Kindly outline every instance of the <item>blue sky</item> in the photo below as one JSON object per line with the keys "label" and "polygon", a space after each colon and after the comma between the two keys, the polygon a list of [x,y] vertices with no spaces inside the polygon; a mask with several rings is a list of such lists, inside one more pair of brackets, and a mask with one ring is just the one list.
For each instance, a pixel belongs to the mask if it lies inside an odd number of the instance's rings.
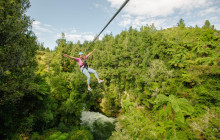
{"label": "blue sky", "polygon": [[[68,41],[76,42],[79,40],[82,42],[86,40],[92,40],[96,34],[98,34],[114,14],[124,1],[125,0],[30,0],[32,6],[28,9],[27,13],[34,21],[32,25],[32,29],[38,38],[38,42],[44,42],[44,46],[54,50],[56,44],[56,40],[60,38],[62,32],[64,32]],[[101,37],[105,34],[113,33],[113,35],[119,34],[122,30],[126,30],[131,26],[138,29],[146,24],[150,25],[153,23],[159,29],[163,28],[164,29],[171,27],[176,26],[180,18],[184,19],[186,26],[193,26],[197,25],[201,27],[204,24],[205,20],[209,20],[216,29],[220,30],[220,0],[130,0],[130,1],[123,10],[108,27],[101,36]]]}

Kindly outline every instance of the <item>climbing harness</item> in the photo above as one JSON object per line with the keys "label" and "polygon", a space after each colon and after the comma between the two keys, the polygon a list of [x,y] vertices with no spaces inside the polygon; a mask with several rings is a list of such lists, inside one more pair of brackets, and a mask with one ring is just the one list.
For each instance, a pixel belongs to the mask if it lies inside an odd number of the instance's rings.
{"label": "climbing harness", "polygon": [[124,7],[129,1],[130,0],[126,0],[119,9],[110,20],[106,25],[101,31],[93,40],[91,44],[90,44],[88,48],[86,48],[85,52],[87,52],[87,51],[90,47],[96,40],[100,35],[112,21]]}
{"label": "climbing harness", "polygon": [[85,59],[83,57],[83,60],[80,60],[84,63],[83,64],[80,68],[82,68],[83,66],[82,73],[85,67],[88,71],[88,65]]}

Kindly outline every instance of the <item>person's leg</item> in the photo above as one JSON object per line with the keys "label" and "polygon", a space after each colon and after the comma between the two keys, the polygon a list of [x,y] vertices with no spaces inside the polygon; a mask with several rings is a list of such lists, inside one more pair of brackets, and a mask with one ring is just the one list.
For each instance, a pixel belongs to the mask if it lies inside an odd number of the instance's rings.
{"label": "person's leg", "polygon": [[89,72],[86,68],[84,68],[81,70],[84,75],[86,75],[87,79],[88,89],[90,89],[90,80],[91,78]]}
{"label": "person's leg", "polygon": [[94,73],[95,77],[97,78],[98,82],[102,82],[102,80],[100,80],[96,71],[96,70],[89,68],[88,69],[89,74],[90,73]]}
{"label": "person's leg", "polygon": [[95,77],[98,79],[99,79],[98,75],[96,71],[96,70],[89,68],[88,69],[89,74],[90,73],[94,73]]}

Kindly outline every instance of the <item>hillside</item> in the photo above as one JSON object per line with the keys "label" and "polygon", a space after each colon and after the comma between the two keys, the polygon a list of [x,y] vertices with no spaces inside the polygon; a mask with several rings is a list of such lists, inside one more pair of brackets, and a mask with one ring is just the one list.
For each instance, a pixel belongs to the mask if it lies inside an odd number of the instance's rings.
{"label": "hillside", "polygon": [[[219,120],[219,76],[220,72],[219,67],[219,57],[220,37],[219,31],[215,30],[210,26],[206,27],[207,22],[202,28],[180,26],[158,31],[153,25],[143,27],[139,30],[130,28],[128,31],[124,31],[115,37],[110,34],[105,36],[102,40],[96,42],[89,50],[96,49],[94,53],[88,60],[89,67],[96,69],[101,77],[105,80],[104,86],[98,86],[94,77],[92,74],[92,86],[95,90],[91,93],[86,92],[86,77],[79,71],[78,64],[72,60],[62,57],[64,53],[77,57],[78,51],[83,51],[90,44],[87,42],[74,44],[65,40],[65,35],[58,41],[58,45],[55,50],[40,57],[48,60],[50,55],[49,71],[46,70],[47,64],[38,70],[47,80],[53,97],[61,102],[86,102],[86,108],[102,112],[108,116],[114,116],[118,118],[115,131],[110,139],[134,139],[132,138],[163,139],[178,138],[191,139],[196,138],[201,139],[218,138]],[[69,104],[70,109],[74,104]],[[73,100],[71,96],[75,97]]]}
{"label": "hillside", "polygon": [[[117,35],[107,34],[101,39],[92,44],[88,41],[75,43],[66,40],[64,32],[61,38],[56,41],[57,46],[51,51],[38,42],[36,36],[31,29],[32,21],[25,13],[30,6],[29,0],[5,0],[0,2],[0,124],[0,139],[47,140],[77,140],[81,139],[92,140],[101,140],[105,139],[116,140],[145,139],[199,139],[203,140],[208,139],[216,140],[220,138],[220,123],[219,119],[220,107],[219,81],[220,77],[220,33],[207,19],[202,27],[186,27],[183,18],[171,28],[157,30],[154,25],[146,25],[137,30],[131,27]],[[91,83],[92,91],[88,91],[85,75],[80,71],[79,66],[73,59],[65,58],[62,54],[66,54],[76,57],[80,51],[87,54],[93,50],[95,51],[87,60],[89,66],[97,71],[100,78],[104,80],[100,85],[91,73]],[[87,52],[84,51],[90,44],[91,46]]]}

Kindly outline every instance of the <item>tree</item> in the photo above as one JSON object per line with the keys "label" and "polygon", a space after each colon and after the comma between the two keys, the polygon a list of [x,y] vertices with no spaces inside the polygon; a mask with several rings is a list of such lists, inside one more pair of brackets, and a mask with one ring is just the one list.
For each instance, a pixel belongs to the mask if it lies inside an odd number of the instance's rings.
{"label": "tree", "polygon": [[181,18],[177,24],[178,27],[183,28],[185,27],[185,24],[183,19]]}
{"label": "tree", "polygon": [[207,21],[206,19],[205,23],[202,28],[207,29],[211,27],[211,25],[208,19]]}
{"label": "tree", "polygon": [[171,95],[168,97],[162,94],[160,94],[156,97],[155,101],[157,105],[156,104],[156,108],[159,107],[160,107],[165,104],[166,104],[166,107],[170,107],[167,109],[172,111],[171,112],[170,116],[172,117],[173,124],[173,128],[175,139],[176,137],[176,130],[175,121],[179,121],[183,123],[184,121],[184,115],[191,115],[193,113],[194,109],[190,103],[184,98],[177,98],[176,96],[172,95]]}
{"label": "tree", "polygon": [[44,43],[40,43],[38,44],[39,48],[40,51],[44,51],[45,50]]}
{"label": "tree", "polygon": [[0,138],[5,136],[9,137],[17,131],[22,131],[26,128],[28,128],[24,130],[29,132],[34,124],[33,115],[34,109],[36,106],[41,107],[40,103],[44,94],[48,94],[48,88],[45,83],[41,85],[42,78],[36,75],[35,74],[37,64],[35,58],[36,52],[38,48],[37,42],[35,36],[30,29],[31,27],[31,21],[29,17],[25,13],[30,6],[29,0],[1,0],[0,5],[0,119],[1,117],[0,123],[2,124],[0,127]]}

